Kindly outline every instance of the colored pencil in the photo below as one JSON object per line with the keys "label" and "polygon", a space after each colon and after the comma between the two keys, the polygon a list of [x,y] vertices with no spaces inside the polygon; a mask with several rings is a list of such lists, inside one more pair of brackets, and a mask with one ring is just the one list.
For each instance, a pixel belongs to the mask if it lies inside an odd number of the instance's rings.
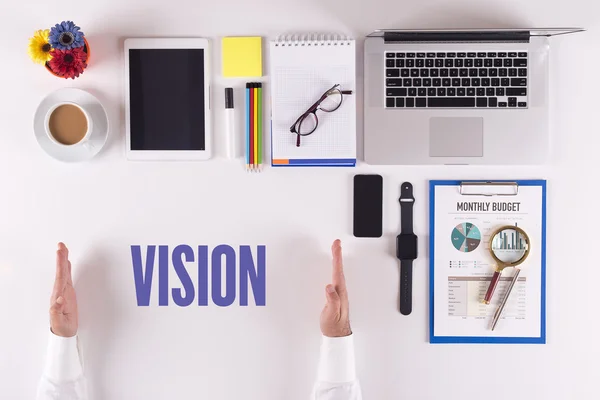
{"label": "colored pencil", "polygon": [[254,143],[255,131],[255,101],[253,84],[250,84],[250,168],[253,169],[255,163],[254,148],[255,141]]}
{"label": "colored pencil", "polygon": [[262,84],[251,82],[246,84],[246,168],[250,171],[260,171],[262,162],[263,152],[263,125]]}
{"label": "colored pencil", "polygon": [[258,140],[257,144],[258,150],[258,160],[259,168],[263,160],[262,155],[262,151],[263,145],[262,141],[263,133],[263,112],[262,108],[263,104],[262,97],[262,84],[258,82]]}
{"label": "colored pencil", "polygon": [[246,108],[245,106],[246,114],[246,147],[245,151],[246,159],[246,168],[249,168],[250,162],[250,94],[249,83],[246,86]]}
{"label": "colored pencil", "polygon": [[254,126],[253,149],[254,153],[253,157],[254,161],[254,165],[255,169],[259,164],[258,155],[258,89],[257,84],[253,84],[254,111]]}

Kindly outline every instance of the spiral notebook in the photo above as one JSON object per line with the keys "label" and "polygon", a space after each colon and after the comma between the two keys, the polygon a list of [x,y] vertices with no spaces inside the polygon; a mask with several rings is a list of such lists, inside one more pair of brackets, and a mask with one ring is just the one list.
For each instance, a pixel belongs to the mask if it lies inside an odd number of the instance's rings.
{"label": "spiral notebook", "polygon": [[[271,104],[271,157],[273,166],[356,166],[356,49],[354,40],[335,35],[311,34],[313,35],[289,35],[270,42]],[[300,146],[297,146],[297,134],[290,132],[290,128],[298,118],[310,108],[325,92],[338,83],[342,91],[351,90],[352,94],[344,95],[340,107],[333,112],[317,111],[318,125],[316,130],[308,136],[302,136]]]}

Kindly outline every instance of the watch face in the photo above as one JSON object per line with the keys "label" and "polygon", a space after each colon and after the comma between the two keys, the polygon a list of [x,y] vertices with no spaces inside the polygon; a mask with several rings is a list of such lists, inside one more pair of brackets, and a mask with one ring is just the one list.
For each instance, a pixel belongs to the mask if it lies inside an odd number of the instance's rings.
{"label": "watch face", "polygon": [[397,258],[401,260],[413,260],[417,258],[417,236],[413,234],[402,234],[397,236]]}

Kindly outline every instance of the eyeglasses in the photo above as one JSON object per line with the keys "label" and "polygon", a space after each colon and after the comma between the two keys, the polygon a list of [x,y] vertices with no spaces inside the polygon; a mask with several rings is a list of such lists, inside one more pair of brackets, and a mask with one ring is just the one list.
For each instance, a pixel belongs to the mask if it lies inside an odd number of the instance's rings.
{"label": "eyeglasses", "polygon": [[302,114],[290,128],[290,132],[295,133],[297,136],[296,146],[299,148],[301,137],[310,135],[316,131],[319,121],[316,112],[319,110],[330,113],[336,111],[341,106],[343,99],[343,95],[348,95],[352,94],[352,90],[341,90],[339,84],[336,84],[322,95],[306,112]]}

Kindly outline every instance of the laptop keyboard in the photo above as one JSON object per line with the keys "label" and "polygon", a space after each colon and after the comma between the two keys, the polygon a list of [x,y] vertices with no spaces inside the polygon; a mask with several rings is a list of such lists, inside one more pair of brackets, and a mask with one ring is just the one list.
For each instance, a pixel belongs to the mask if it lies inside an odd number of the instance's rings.
{"label": "laptop keyboard", "polygon": [[528,52],[385,52],[385,108],[527,108],[528,72]]}

